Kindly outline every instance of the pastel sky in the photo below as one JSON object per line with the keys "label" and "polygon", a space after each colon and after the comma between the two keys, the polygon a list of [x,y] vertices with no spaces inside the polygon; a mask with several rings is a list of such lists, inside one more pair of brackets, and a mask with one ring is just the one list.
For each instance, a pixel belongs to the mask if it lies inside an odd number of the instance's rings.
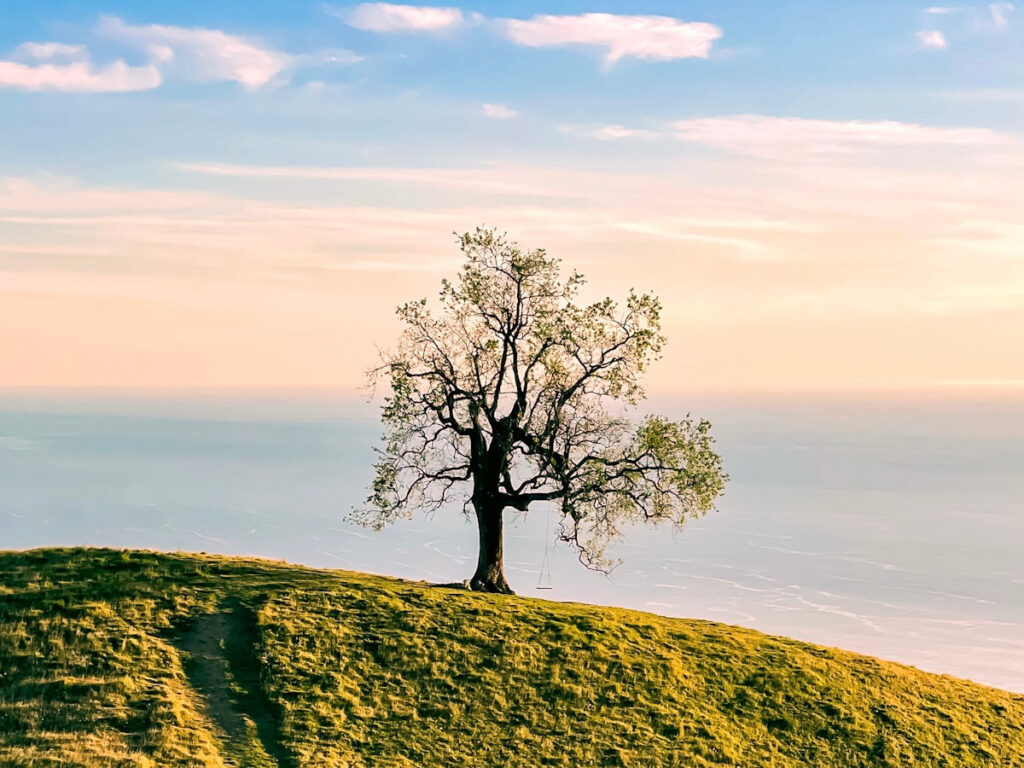
{"label": "pastel sky", "polygon": [[1024,11],[1007,2],[936,6],[907,2],[481,2],[464,6],[128,0],[5,0],[0,7],[0,386],[199,387],[322,387],[354,392],[376,352],[395,336],[394,306],[430,294],[459,265],[452,232],[494,225],[528,246],[542,246],[589,276],[589,297],[651,289],[663,298],[669,346],[649,379],[653,393],[690,389],[1000,386],[1024,385]]}

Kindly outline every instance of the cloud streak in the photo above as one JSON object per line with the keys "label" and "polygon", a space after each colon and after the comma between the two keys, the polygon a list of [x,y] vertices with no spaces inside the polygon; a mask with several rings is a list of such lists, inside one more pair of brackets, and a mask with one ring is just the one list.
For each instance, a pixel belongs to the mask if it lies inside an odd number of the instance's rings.
{"label": "cloud streak", "polygon": [[960,89],[941,91],[935,94],[941,98],[955,100],[974,100],[1001,103],[1013,103],[1024,102],[1024,89],[1002,88],[976,88],[972,89]]}
{"label": "cloud streak", "polygon": [[408,32],[439,32],[454,29],[464,24],[466,20],[460,9],[453,7],[441,7],[419,6],[384,3],[364,3],[349,11],[328,8],[328,12],[338,17],[351,26],[363,30],[381,33]]}
{"label": "cloud streak", "polygon": [[616,141],[624,139],[648,139],[659,138],[665,134],[654,131],[628,127],[616,124],[596,125],[585,125],[565,124],[557,127],[558,131],[565,134],[579,136],[604,141]]}
{"label": "cloud streak", "polygon": [[608,68],[627,57],[647,60],[664,61],[688,58],[707,58],[713,43],[723,35],[717,26],[701,22],[685,22],[679,19],[661,16],[621,15],[602,13],[589,13],[571,16],[537,15],[528,20],[506,19],[499,22],[506,37],[516,44],[532,47],[565,46],[583,45],[605,49],[604,64]]}
{"label": "cloud streak", "polygon": [[489,194],[556,196],[561,194],[556,187],[545,188],[543,182],[500,166],[493,167],[458,169],[447,168],[367,167],[309,167],[234,165],[214,163],[183,163],[178,166],[185,171],[209,175],[242,178],[269,178],[332,181],[363,181],[416,184]]}
{"label": "cloud streak", "polygon": [[682,141],[702,144],[740,154],[767,157],[802,155],[838,155],[849,154],[858,150],[899,147],[984,147],[996,149],[1020,146],[1020,141],[1012,136],[983,128],[969,127],[940,127],[894,121],[869,121],[861,120],[839,121],[744,114],[740,115],[682,120],[674,123],[675,137]]}
{"label": "cloud streak", "polygon": [[[123,383],[356,382],[372,345],[389,326],[394,295],[419,295],[455,266],[449,230],[481,223],[499,225],[584,267],[597,288],[654,280],[666,300],[666,324],[674,336],[699,323],[703,333],[693,346],[666,362],[666,385],[684,370],[711,371],[697,381],[747,380],[842,381],[854,357],[858,376],[921,381],[970,369],[980,378],[1021,377],[1019,363],[1006,362],[1020,314],[1020,228],[1014,217],[1023,182],[999,168],[923,164],[917,171],[867,165],[856,155],[846,155],[839,173],[823,173],[816,163],[722,163],[721,172],[737,174],[738,184],[718,186],[709,175],[588,173],[540,166],[441,168],[216,168],[226,192],[175,190],[83,186],[63,177],[0,180],[0,306],[20,322],[0,325],[0,347],[17,382],[99,383],[105,375]],[[282,199],[282,179],[389,181],[400,186],[374,190],[375,205],[325,205],[319,188],[294,185]],[[322,350],[355,325],[365,329],[344,361],[325,368]],[[762,355],[748,351],[751,332],[784,339],[784,347]],[[985,317],[996,300],[1018,314],[992,325]],[[534,199],[484,200],[479,191],[533,193]],[[824,350],[821,360],[807,366],[806,348]],[[409,183],[432,185],[428,195],[410,194]],[[68,359],[73,347],[90,367]],[[33,328],[33,345],[17,328]],[[552,192],[566,197],[563,204],[551,205]]]}

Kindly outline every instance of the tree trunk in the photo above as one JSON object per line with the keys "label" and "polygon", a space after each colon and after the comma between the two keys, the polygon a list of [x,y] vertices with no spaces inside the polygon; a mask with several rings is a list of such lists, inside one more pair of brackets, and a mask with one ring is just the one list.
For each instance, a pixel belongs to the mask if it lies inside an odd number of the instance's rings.
{"label": "tree trunk", "polygon": [[489,505],[484,502],[474,502],[479,532],[479,553],[476,571],[470,582],[470,587],[475,591],[508,594],[514,594],[507,582],[503,569],[503,509],[494,505]]}

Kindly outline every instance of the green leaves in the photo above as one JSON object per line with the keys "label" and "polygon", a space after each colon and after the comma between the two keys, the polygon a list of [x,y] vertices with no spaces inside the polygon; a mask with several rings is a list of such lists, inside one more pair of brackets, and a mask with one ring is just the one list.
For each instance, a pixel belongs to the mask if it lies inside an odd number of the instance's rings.
{"label": "green leaves", "polygon": [[624,521],[683,523],[686,518],[710,511],[726,480],[706,421],[674,421],[651,416],[635,426],[620,413],[644,399],[643,373],[662,353],[661,305],[656,296],[630,291],[622,305],[609,297],[583,306],[575,301],[585,278],[576,271],[562,280],[559,261],[542,249],[526,250],[493,229],[479,229],[457,236],[465,261],[455,280],[442,280],[435,315],[425,299],[401,304],[397,313],[404,327],[395,350],[385,352],[370,377],[384,380],[390,388],[381,413],[387,429],[377,464],[373,491],[358,519],[378,527],[415,508],[437,509],[454,500],[466,503],[475,494],[521,510],[538,501],[559,501],[564,520],[559,537],[577,547],[586,564],[602,568],[604,543],[618,535]]}
{"label": "green leaves", "polygon": [[721,457],[714,451],[710,422],[704,419],[694,421],[688,417],[682,421],[674,422],[659,416],[648,416],[637,429],[635,451],[651,457],[659,475],[659,488],[672,488],[667,493],[677,495],[687,503],[674,506],[674,511],[683,513],[683,517],[672,518],[679,525],[687,515],[704,514],[712,509],[716,498],[720,495],[729,477],[723,473]]}

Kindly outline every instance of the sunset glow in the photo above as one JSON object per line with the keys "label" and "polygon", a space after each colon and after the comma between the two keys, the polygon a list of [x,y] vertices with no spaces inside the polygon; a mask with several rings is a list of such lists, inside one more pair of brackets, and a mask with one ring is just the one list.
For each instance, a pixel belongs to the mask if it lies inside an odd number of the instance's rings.
{"label": "sunset glow", "polygon": [[645,3],[633,16],[588,13],[569,2],[534,10],[490,2],[471,9],[378,4],[297,11],[257,4],[242,18],[196,4],[141,10],[116,3],[101,7],[19,4],[0,26],[0,103],[8,119],[0,127],[0,386],[235,387],[331,388],[354,393],[376,349],[394,337],[393,307],[406,299],[430,295],[459,265],[452,232],[494,225],[529,247],[542,247],[587,275],[592,295],[619,295],[629,285],[661,295],[670,345],[649,378],[653,393],[693,387],[740,389],[1012,385],[1024,379],[1024,158],[1021,24],[1008,4],[940,13],[921,5],[873,3],[811,20],[797,4],[687,5]]}

